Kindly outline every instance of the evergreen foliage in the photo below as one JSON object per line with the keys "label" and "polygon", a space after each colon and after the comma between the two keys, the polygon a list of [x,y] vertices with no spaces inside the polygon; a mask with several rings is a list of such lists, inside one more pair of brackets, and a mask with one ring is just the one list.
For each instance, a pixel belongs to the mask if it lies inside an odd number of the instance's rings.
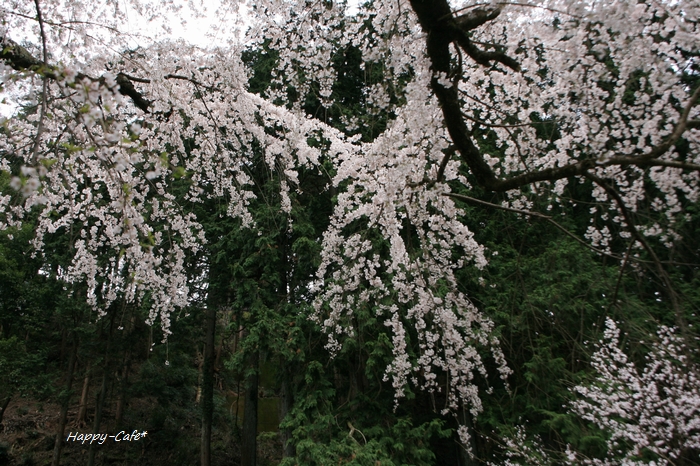
{"label": "evergreen foliage", "polygon": [[[383,1],[366,1],[360,21],[350,18],[332,2],[304,2],[303,14],[293,10],[262,16],[252,43],[233,61],[220,49],[204,54],[165,43],[93,61],[110,70],[98,78],[49,62],[52,57],[0,35],[8,87],[30,76],[43,83],[0,130],[0,350],[0,462],[71,464],[242,464],[395,466],[418,465],[700,464],[697,328],[700,323],[700,210],[697,197],[698,51],[693,42],[675,30],[654,32],[671,14],[647,12],[648,2],[617,6],[611,17],[633,15],[648,29],[625,29],[608,18],[586,21],[599,8],[576,1],[566,15],[554,6],[538,10],[558,46],[575,50],[571,57],[524,32],[533,25],[510,15],[511,24],[495,23],[505,5],[471,5],[455,11],[449,2],[412,0],[382,9]],[[149,432],[139,445],[85,446],[64,441],[67,431],[108,432],[135,429]],[[639,52],[641,39],[652,41],[655,63],[683,63],[664,71],[622,58],[621,51]],[[272,400],[276,433],[260,432],[262,407],[259,400]],[[697,31],[699,21],[682,9],[677,23]],[[542,101],[514,92],[510,78]],[[40,17],[42,2],[35,2],[37,24],[54,27]],[[590,73],[583,88],[570,76]],[[306,21],[323,25],[307,36]],[[660,73],[676,76],[663,88]],[[685,2],[660,2],[671,11]],[[201,61],[186,64],[189,51]]]}

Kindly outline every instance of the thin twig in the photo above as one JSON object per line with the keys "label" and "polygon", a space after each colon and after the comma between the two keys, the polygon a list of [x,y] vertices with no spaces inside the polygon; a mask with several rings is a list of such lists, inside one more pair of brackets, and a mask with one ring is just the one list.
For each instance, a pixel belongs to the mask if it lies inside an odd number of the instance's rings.
{"label": "thin twig", "polygon": [[609,196],[615,200],[629,230],[632,235],[642,246],[647,251],[656,267],[659,276],[667,290],[667,294],[670,298],[676,319],[676,323],[686,338],[689,335],[686,321],[682,314],[678,298],[669,275],[666,271],[658,257],[644,236],[639,231],[636,227],[631,215],[624,202],[620,194],[614,189],[603,179],[589,172],[585,172],[584,176],[603,188]]}
{"label": "thin twig", "polygon": [[[470,203],[489,207],[528,216],[546,221],[573,239],[580,244],[600,255],[606,256],[614,259],[620,261],[624,260],[624,257],[596,248],[585,241],[578,237],[556,221],[551,217],[542,213],[513,208],[500,205],[468,196],[455,193],[443,192],[442,195]],[[690,263],[681,263],[673,261],[662,261],[658,260],[658,263],[666,265],[675,266],[684,265],[682,266],[700,267],[700,264]],[[630,256],[628,260],[643,264],[656,264],[656,261],[650,261]]]}
{"label": "thin twig", "polygon": [[629,246],[626,252],[624,259],[620,268],[614,292],[610,303],[608,307],[608,315],[613,305],[615,305],[617,301],[617,298],[623,275],[624,271],[629,259],[631,251],[636,241],[631,241]]}
{"label": "thin twig", "polygon": [[[40,116],[37,128],[37,132],[31,154],[31,162],[34,166],[38,161],[38,153],[44,126],[44,120],[46,113],[47,89],[47,82],[45,76],[42,80],[42,91],[40,112]],[[40,28],[40,33],[42,44],[43,66],[48,68],[48,57],[47,44],[42,15],[39,3],[39,0],[34,0],[37,13],[37,18]]]}
{"label": "thin twig", "polygon": [[556,120],[536,122],[521,123],[515,124],[499,124],[489,123],[485,121],[472,117],[471,117],[464,112],[461,113],[466,119],[471,121],[475,123],[486,127],[499,128],[515,128],[531,126],[548,124],[552,123],[556,123]]}
{"label": "thin twig", "polygon": [[[553,12],[554,13],[564,14],[576,19],[584,19],[584,17],[577,15],[561,10],[549,7],[544,6],[540,4],[530,4],[515,2],[498,2],[497,5],[508,5],[541,9]],[[493,4],[485,1],[484,3],[480,3],[474,4],[455,10],[454,13],[459,13],[465,10],[474,8],[478,6],[488,6]]]}

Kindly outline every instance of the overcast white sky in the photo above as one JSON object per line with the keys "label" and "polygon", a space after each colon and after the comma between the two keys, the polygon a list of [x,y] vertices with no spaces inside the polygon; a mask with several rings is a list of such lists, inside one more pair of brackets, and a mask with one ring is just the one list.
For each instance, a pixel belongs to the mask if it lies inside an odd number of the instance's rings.
{"label": "overcast white sky", "polygon": [[[246,27],[250,22],[246,5],[242,2],[238,5],[237,12],[233,6],[229,6],[222,11],[215,11],[216,7],[212,6],[207,7],[205,1],[201,8],[209,8],[205,17],[188,19],[185,25],[174,22],[168,24],[172,29],[172,34],[168,37],[181,38],[190,43],[202,47],[213,45],[220,45],[230,38],[234,38],[238,34],[241,40]],[[144,27],[148,27],[134,13],[134,21],[127,25],[127,32],[132,33],[142,32]],[[347,0],[347,14],[351,15],[356,13],[361,0]],[[187,10],[187,5],[182,7]]]}
{"label": "overcast white sky", "polygon": [[[161,40],[182,38],[187,42],[204,48],[217,44],[225,44],[226,40],[236,38],[236,24],[242,30],[247,22],[245,8],[241,7],[238,12],[232,11],[231,8],[217,12],[211,6],[205,17],[197,18],[193,15],[182,25],[179,20],[168,21],[168,25],[172,30],[171,34],[166,34],[160,22],[149,23],[135,12],[127,13],[129,20],[122,25],[122,32],[133,35],[133,43],[129,45],[134,48],[146,45],[152,41],[147,38]],[[8,97],[6,93],[0,91],[0,117],[10,117],[16,108]],[[183,6],[183,12],[187,17],[187,6]],[[241,35],[245,31],[241,30]]]}
{"label": "overcast white sky", "polygon": [[[231,5],[222,11],[216,11],[215,7],[209,6],[206,16],[197,18],[193,15],[183,24],[178,20],[168,22],[168,26],[172,29],[172,34],[165,34],[161,23],[149,23],[135,12],[129,16],[129,20],[123,26],[123,32],[134,35],[134,48],[148,44],[146,37],[161,39],[171,39],[182,38],[187,42],[204,48],[214,45],[223,45],[229,40],[237,38],[241,40],[246,27],[250,22],[247,18],[247,10],[244,5],[239,5],[237,12]],[[0,91],[0,117],[10,117],[17,106],[5,103],[6,94]],[[355,13],[360,0],[348,0],[348,14]],[[187,2],[182,2],[184,15],[187,18]],[[144,40],[136,40],[137,36],[144,36]],[[202,2],[204,8],[207,2]]]}

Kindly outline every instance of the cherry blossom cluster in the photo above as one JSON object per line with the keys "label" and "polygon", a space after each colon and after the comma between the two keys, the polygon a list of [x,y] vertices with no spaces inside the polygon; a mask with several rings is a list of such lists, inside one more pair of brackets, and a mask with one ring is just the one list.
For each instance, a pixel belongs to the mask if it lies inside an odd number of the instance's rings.
{"label": "cherry blossom cluster", "polygon": [[700,370],[691,358],[688,348],[675,329],[661,326],[649,345],[649,351],[642,366],[633,363],[621,348],[620,331],[616,323],[608,317],[603,337],[592,357],[592,366],[595,371],[595,378],[591,383],[574,387],[577,398],[569,407],[570,411],[604,431],[607,438],[607,453],[601,458],[591,458],[573,450],[568,444],[564,452],[547,451],[543,448],[540,439],[527,437],[523,426],[518,426],[513,434],[502,437],[506,460],[503,464],[545,465],[554,464],[583,464],[601,466],[626,465],[630,466],[679,464],[700,454]]}
{"label": "cherry blossom cluster", "polygon": [[[323,244],[314,317],[328,335],[328,350],[336,353],[355,332],[354,315],[360,308],[377,314],[391,334],[394,357],[384,372],[400,400],[409,384],[445,395],[444,413],[482,410],[476,375],[487,375],[483,356],[493,357],[504,380],[509,372],[493,332],[493,323],[472,304],[455,276],[460,268],[486,266],[484,247],[474,240],[455,198],[469,185],[505,194],[504,206],[529,211],[536,196],[554,204],[567,202],[567,183],[584,183],[594,201],[586,236],[592,245],[609,253],[616,240],[657,236],[665,246],[675,242],[684,204],[698,201],[700,164],[700,90],[696,87],[700,5],[690,1],[538,1],[508,2],[380,0],[365,3],[354,16],[347,16],[345,2],[257,0],[245,3],[253,19],[245,41],[279,56],[268,95],[253,95],[246,89],[250,74],[241,61],[243,46],[236,44],[202,50],[174,39],[138,43],[126,27],[136,14],[161,25],[183,18],[176,3],[145,0],[95,2],[58,0],[10,1],[0,6],[1,76],[4,90],[23,106],[24,117],[4,120],[0,140],[0,170],[8,174],[16,195],[0,194],[0,226],[19,225],[34,211],[39,215],[34,246],[41,252],[59,235],[69,238],[71,261],[58,278],[87,285],[87,300],[102,314],[118,299],[151,302],[150,322],[160,321],[167,336],[171,312],[190,301],[189,261],[204,244],[204,230],[186,204],[223,198],[230,214],[255,229],[249,206],[255,196],[249,169],[259,149],[269,170],[279,175],[282,212],[292,214],[291,191],[299,189],[299,171],[329,162],[338,199]],[[587,400],[574,409],[613,432],[611,447],[633,441],[632,456],[645,448],[669,459],[678,436],[697,443],[697,399],[680,390],[698,385],[694,375],[673,371],[684,352],[670,330],[663,330],[659,348],[641,374],[623,359],[596,359],[596,369],[605,376],[595,388],[578,388]],[[363,88],[369,113],[390,115],[386,130],[369,143],[344,134],[321,114],[304,115],[303,100],[312,93],[328,109],[337,76],[331,65],[335,53],[352,46],[359,49],[366,64],[382,65],[382,77]],[[612,400],[621,382],[640,384],[637,398],[629,399],[631,421],[622,423]],[[612,329],[605,355],[622,358]],[[359,119],[349,116],[339,125],[352,134]],[[661,412],[672,421],[652,425]],[[466,446],[470,432],[464,427],[458,429]],[[184,184],[187,195],[175,196]],[[234,9],[236,0],[221,3]]]}
{"label": "cherry blossom cluster", "polygon": [[160,157],[145,149],[139,139],[143,132],[140,124],[121,112],[124,103],[121,95],[115,92],[115,76],[105,72],[102,80],[76,79],[71,70],[61,70],[63,80],[52,83],[46,93],[58,102],[50,107],[50,114],[42,119],[38,112],[25,119],[11,119],[6,124],[9,137],[2,141],[4,154],[11,154],[12,163],[21,167],[10,183],[21,190],[24,201],[6,211],[5,223],[18,226],[33,209],[39,212],[33,244],[37,251],[43,251],[49,238],[58,235],[68,238],[73,260],[68,267],[60,270],[58,279],[87,284],[87,301],[102,315],[119,296],[128,301],[144,298],[147,292],[152,303],[150,323],[159,317],[166,336],[169,332],[169,316],[172,311],[188,303],[188,289],[185,256],[197,250],[204,240],[203,232],[191,214],[182,211],[166,186],[146,174],[163,163]]}
{"label": "cherry blossom cluster", "polygon": [[620,332],[614,321],[607,319],[604,337],[592,359],[592,364],[597,373],[596,380],[591,384],[574,388],[582,398],[572,404],[573,411],[609,433],[607,460],[585,459],[582,464],[606,465],[619,464],[637,465],[650,464],[648,460],[643,460],[646,452],[650,452],[656,457],[654,465],[676,464],[679,457],[700,453],[700,373],[698,368],[690,359],[682,338],[671,328],[660,326],[657,340],[652,343],[643,368],[635,365],[620,348]]}
{"label": "cherry blossom cluster", "polygon": [[[497,464],[489,462],[489,466],[510,466],[521,465],[536,466],[552,464],[551,458],[543,448],[539,438],[532,439],[527,436],[525,429],[521,424],[515,427],[513,434],[502,436],[504,455],[506,458]],[[567,464],[574,464],[575,456],[571,453],[567,452],[566,456]]]}
{"label": "cherry blossom cluster", "polygon": [[[471,61],[464,65],[464,78],[458,83],[470,127],[494,132],[501,155],[491,163],[494,171],[500,178],[594,161],[590,174],[621,194],[618,201],[598,184],[591,192],[598,205],[592,213],[588,237],[594,245],[606,249],[614,237],[613,230],[628,239],[630,227],[638,228],[645,236],[657,236],[669,246],[677,236],[673,228],[679,218],[683,218],[682,202],[697,202],[700,131],[697,124],[700,114],[697,89],[689,86],[683,75],[697,75],[698,5],[694,2],[563,2],[527,3],[529,13],[522,7],[505,7],[499,19],[473,32],[476,41],[501,45],[520,64],[521,70],[496,72]],[[550,193],[558,203],[568,180],[563,178],[550,182],[535,182],[529,195]],[[647,224],[628,225],[623,210],[633,213],[642,208],[662,213],[661,219]],[[522,190],[509,192],[514,207],[524,208]],[[678,149],[686,143],[687,150]]]}
{"label": "cherry blossom cluster", "polygon": [[[338,200],[330,228],[324,233],[322,260],[317,276],[325,284],[316,302],[315,318],[329,335],[328,348],[333,354],[341,349],[343,338],[355,336],[353,315],[360,308],[369,309],[384,320],[392,335],[394,359],[386,369],[386,380],[391,379],[398,401],[409,383],[430,391],[444,392],[447,400],[442,414],[455,413],[464,407],[475,416],[482,410],[479,392],[474,379],[475,374],[487,375],[480,349],[486,349],[496,358],[501,376],[505,379],[509,372],[492,331],[493,323],[476,309],[459,286],[455,274],[457,270],[470,264],[480,268],[486,265],[483,246],[474,241],[473,235],[459,219],[463,213],[446,194],[450,191],[448,182],[459,178],[456,161],[445,169],[445,182],[430,184],[424,181],[425,173],[436,173],[448,143],[439,114],[430,103],[430,97],[425,94],[425,100],[415,100],[402,109],[388,129],[372,143],[365,146],[361,157],[353,156],[340,159],[334,184],[346,186]],[[426,84],[418,82],[416,86],[425,92]],[[446,387],[440,384],[441,375],[446,377]]]}
{"label": "cherry blossom cluster", "polygon": [[[205,53],[180,42],[162,42],[120,58],[119,75],[105,69],[101,59],[70,68],[48,63],[36,72],[46,75],[45,88],[34,89],[27,117],[4,120],[5,131],[0,139],[3,169],[11,174],[10,185],[22,194],[21,204],[12,203],[10,195],[2,195],[3,225],[19,226],[33,208],[40,213],[33,243],[38,252],[44,251],[53,236],[67,237],[72,257],[71,265],[59,268],[58,278],[87,285],[87,301],[103,316],[117,299],[151,303],[150,324],[159,321],[166,337],[170,331],[170,314],[190,303],[191,260],[205,242],[203,228],[173,192],[177,183],[190,187],[184,202],[201,202],[207,198],[224,198],[229,204],[228,214],[240,218],[250,227],[254,227],[247,205],[254,196],[248,171],[254,145],[262,146],[269,169],[281,173],[282,209],[290,213],[289,191],[297,187],[297,167],[317,165],[321,151],[308,145],[311,137],[329,140],[327,152],[333,154],[350,150],[333,129],[285,110],[245,91],[248,75],[239,58],[240,50],[213,50]],[[32,74],[3,68],[9,85],[21,90]],[[55,21],[45,12],[46,28]],[[132,86],[132,93],[125,97],[124,86]],[[43,101],[51,104],[41,111]]]}

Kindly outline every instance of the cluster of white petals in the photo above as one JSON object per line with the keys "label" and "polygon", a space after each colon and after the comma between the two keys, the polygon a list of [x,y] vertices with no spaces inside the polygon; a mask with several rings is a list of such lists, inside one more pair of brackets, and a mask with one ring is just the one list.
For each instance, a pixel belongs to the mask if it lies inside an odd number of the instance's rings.
{"label": "cluster of white petals", "polygon": [[[656,464],[660,465],[675,464],[678,457],[690,451],[700,452],[700,372],[689,358],[681,337],[671,328],[661,327],[658,332],[658,339],[651,348],[643,367],[637,367],[620,348],[620,332],[613,320],[607,319],[605,335],[592,359],[592,364],[597,373],[597,379],[589,386],[576,386],[575,391],[583,398],[572,405],[573,411],[608,432],[608,460],[584,459],[582,464],[603,465],[622,464],[629,465]],[[658,456],[654,463],[642,459],[646,450]]]}
{"label": "cluster of white petals", "polygon": [[[486,375],[485,354],[494,358],[504,380],[509,372],[493,332],[493,323],[472,304],[455,276],[460,268],[486,266],[484,250],[464,223],[456,188],[476,183],[487,190],[504,192],[508,208],[531,209],[533,196],[546,196],[551,203],[568,202],[564,195],[568,182],[589,183],[593,207],[587,237],[593,245],[607,252],[617,238],[656,236],[670,246],[685,203],[698,201],[700,164],[700,91],[684,77],[697,75],[700,6],[694,1],[525,1],[516,3],[435,0],[449,12],[436,19],[421,0],[373,0],[348,17],[345,2],[260,0],[246,4],[253,21],[245,40],[279,56],[267,96],[248,92],[249,73],[241,60],[242,45],[202,50],[178,41],[162,41],[131,51],[132,37],[120,29],[136,13],[151,21],[177,14],[176,2],[145,0],[95,2],[58,0],[10,1],[0,6],[0,38],[6,54],[21,43],[45,66],[27,67],[19,56],[3,55],[0,77],[5,90],[29,109],[26,117],[3,120],[0,135],[0,170],[11,173],[11,186],[21,192],[21,203],[0,195],[0,227],[22,224],[32,209],[40,211],[34,246],[41,252],[52,235],[69,235],[72,261],[60,278],[87,284],[87,300],[102,314],[118,299],[151,303],[150,323],[159,319],[167,336],[171,312],[191,301],[187,261],[204,243],[203,227],[172,192],[183,176],[190,182],[185,202],[226,199],[229,214],[255,229],[248,207],[255,195],[249,170],[255,151],[262,151],[268,169],[279,174],[282,212],[292,214],[291,191],[298,189],[300,170],[331,163],[337,200],[329,228],[324,233],[314,317],[328,334],[328,350],[336,353],[354,333],[353,315],[361,308],[375,313],[391,332],[394,356],[385,373],[401,399],[408,384],[446,394],[445,412],[481,412],[476,374]],[[697,443],[697,379],[683,378],[666,359],[681,361],[683,356],[670,330],[660,335],[666,343],[640,375],[616,350],[617,338],[613,330],[595,362],[604,378],[599,388],[578,388],[591,402],[580,402],[575,409],[613,431],[612,448],[624,439],[662,455],[671,455],[671,439],[680,434]],[[369,114],[392,115],[384,131],[370,142],[333,128],[342,123],[352,135],[353,117],[337,122],[304,114],[303,98],[311,93],[328,109],[338,75],[330,64],[337,50],[351,47],[359,50],[365,63],[381,64],[381,78],[363,88]],[[454,35],[444,48],[448,58],[439,63],[438,28]],[[642,208],[660,213],[647,223],[630,220]],[[490,17],[461,35],[455,25],[471,23],[482,13]],[[630,397],[611,402],[623,382]],[[623,411],[620,402],[635,423],[618,421]]]}
{"label": "cluster of white petals", "polygon": [[[190,297],[187,257],[193,257],[205,242],[204,232],[195,215],[186,211],[172,192],[174,183],[183,176],[189,178],[188,202],[201,202],[210,197],[227,199],[229,215],[241,218],[250,228],[254,226],[247,205],[254,196],[248,171],[254,145],[261,145],[270,171],[281,171],[287,192],[298,183],[296,167],[318,164],[321,151],[308,145],[309,137],[336,138],[337,131],[274,105],[245,90],[248,75],[239,58],[240,50],[219,50],[204,52],[181,42],[163,42],[142,50],[123,64],[122,72],[139,79],[149,114],[142,116],[118,90],[117,75],[100,70],[101,63],[88,62],[79,70],[57,66],[50,71],[60,78],[47,82],[47,94],[53,102],[46,117],[37,112],[25,118],[5,119],[0,151],[22,167],[10,184],[23,193],[22,205],[11,205],[9,196],[3,196],[0,205],[5,206],[1,224],[19,226],[32,208],[41,208],[33,246],[41,252],[49,235],[69,235],[73,264],[60,274],[63,280],[87,284],[87,301],[102,315],[118,298],[151,303],[150,324],[160,320],[165,337],[170,333],[170,313],[189,304]],[[348,151],[342,144],[334,144],[331,150]],[[3,157],[3,167],[11,171],[9,159]]]}
{"label": "cluster of white petals", "polygon": [[[672,228],[682,216],[681,201],[697,201],[700,132],[696,123],[686,126],[700,116],[697,92],[680,77],[685,73],[697,73],[698,6],[696,2],[596,2],[530,2],[526,7],[506,7],[499,18],[475,32],[475,39],[482,43],[502,44],[509,55],[520,63],[521,72],[496,72],[475,62],[464,63],[464,78],[457,83],[465,101],[466,120],[475,128],[487,128],[496,135],[496,146],[505,155],[489,163],[495,174],[501,177],[572,166],[589,160],[596,163],[589,173],[619,191],[622,205],[611,198],[604,188],[593,189],[594,198],[603,207],[592,218],[588,238],[603,249],[612,238],[610,232],[604,230],[606,212],[610,212],[612,221],[627,230],[621,210],[635,212],[643,205],[665,215],[664,226],[656,231],[639,226],[648,235],[658,235],[669,245],[675,238]],[[560,196],[567,180],[558,178],[555,183],[537,181],[531,186],[539,193],[550,191],[556,199]],[[681,133],[689,149],[682,155],[670,147]],[[512,207],[523,208],[522,198],[516,190],[511,195]],[[493,150],[491,141],[485,141],[484,150]]]}

